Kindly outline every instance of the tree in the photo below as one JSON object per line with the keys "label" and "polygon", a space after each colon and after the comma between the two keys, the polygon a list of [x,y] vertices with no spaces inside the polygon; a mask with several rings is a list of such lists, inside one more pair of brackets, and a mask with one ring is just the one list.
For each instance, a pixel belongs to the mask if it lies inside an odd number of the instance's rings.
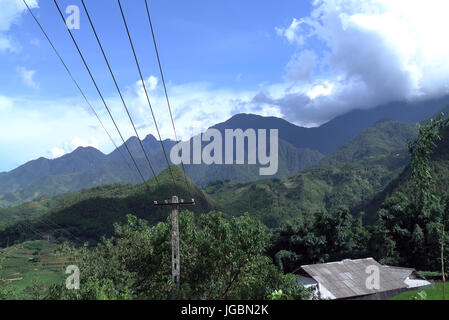
{"label": "tree", "polygon": [[[440,113],[435,119],[431,119],[425,126],[420,126],[419,131],[419,136],[414,142],[409,144],[409,150],[411,157],[412,174],[416,185],[415,203],[424,215],[428,207],[441,207],[441,196],[435,188],[435,174],[430,164],[430,159],[437,146],[437,142],[443,138],[443,129],[449,125],[449,118],[445,119],[444,113]],[[445,238],[444,217],[441,218],[441,266],[443,281],[443,300],[445,300],[445,279],[444,256],[444,250]]]}
{"label": "tree", "polygon": [[[201,215],[196,222],[193,213],[187,211],[180,213],[181,288],[178,299],[267,299],[269,294],[275,290],[281,290],[289,296],[297,299],[309,297],[307,293],[300,285],[296,276],[283,274],[264,253],[269,239],[267,228],[259,221],[246,215],[236,218],[227,218],[222,212],[213,212]],[[150,227],[147,222],[129,215],[125,224],[115,224],[115,236],[104,240],[93,248],[84,247],[80,249],[67,248],[78,258],[81,275],[80,290],[69,291],[62,286],[54,286],[49,290],[47,298],[66,299],[170,299],[172,286],[171,271],[170,221],[162,222]]]}
{"label": "tree", "polygon": [[354,218],[350,215],[349,210],[345,207],[338,207],[333,214],[318,212],[313,216],[299,219],[286,223],[275,231],[273,236],[272,243],[269,254],[274,257],[274,261],[286,272],[290,272],[296,269],[302,264],[310,264],[341,260],[347,258],[359,258],[364,256],[369,238],[369,232],[362,226],[361,217]]}
{"label": "tree", "polygon": [[440,188],[438,188],[435,171],[435,156],[437,148],[449,123],[449,119],[445,119],[444,114],[440,114],[437,118],[429,120],[425,125],[419,126],[419,134],[416,140],[408,143],[411,160],[410,167],[405,171],[403,176],[412,179],[403,180],[397,191],[385,200],[377,214],[376,222],[372,231],[371,248],[377,258],[383,263],[408,265],[423,270],[437,270],[439,263],[443,269],[444,258],[436,260],[436,256],[444,252],[443,246],[447,242],[447,238],[443,235],[444,226],[448,219],[444,215],[445,209],[441,199]]}
{"label": "tree", "polygon": [[414,200],[415,204],[420,211],[424,214],[426,209],[430,206],[439,204],[441,198],[435,187],[435,173],[430,163],[431,157],[437,147],[437,142],[443,139],[443,131],[449,124],[449,118],[445,118],[444,113],[440,113],[435,119],[430,119],[426,125],[419,125],[419,134],[417,139],[408,143],[409,151],[411,158],[412,179],[415,185]]}

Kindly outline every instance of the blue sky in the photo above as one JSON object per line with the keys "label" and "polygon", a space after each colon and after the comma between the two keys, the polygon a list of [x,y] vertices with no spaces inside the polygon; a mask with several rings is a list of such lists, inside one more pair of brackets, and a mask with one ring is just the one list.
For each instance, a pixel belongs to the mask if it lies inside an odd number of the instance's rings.
{"label": "blue sky", "polygon": [[[399,0],[395,1],[377,0],[282,0],[225,0],[151,0],[150,7],[178,131],[183,139],[239,112],[278,116],[302,126],[316,126],[354,108],[368,108],[395,100],[421,99],[446,94],[449,87],[449,68],[447,64],[449,45],[445,39],[449,23],[445,16],[449,5],[446,0]],[[94,146],[106,153],[112,151],[112,145],[91,113],[30,15],[25,9],[21,0],[0,0],[0,144],[0,172],[10,170],[27,161],[40,157],[54,158],[72,151],[79,146]],[[129,46],[116,0],[85,0],[87,6],[141,136],[156,133]],[[143,0],[122,0],[122,2],[163,138],[173,138],[158,71]],[[58,14],[52,0],[27,0],[116,141],[120,141]],[[58,0],[63,11],[69,4],[80,7],[80,29],[73,32],[124,135],[129,138],[133,133],[79,0]]]}
{"label": "blue sky", "polygon": [[[284,1],[281,7],[277,1],[209,1],[168,1],[154,0],[149,3],[167,79],[175,83],[208,82],[220,87],[252,89],[260,83],[282,81],[285,64],[295,49],[282,38],[277,36],[274,26],[287,25],[291,22],[293,12],[304,15],[310,11],[310,4],[306,1]],[[0,62],[2,91],[14,94],[56,98],[76,94],[65,73],[31,17],[25,12],[7,33],[20,48],[20,54],[3,54]],[[117,3],[113,0],[92,1],[86,0],[86,4],[121,85],[127,86],[138,78]],[[35,12],[64,58],[74,71],[77,79],[81,79],[86,90],[91,87],[85,72],[52,1],[41,0]],[[154,74],[158,72],[143,0],[137,1],[124,0],[123,6],[146,75]],[[74,30],[74,34],[91,65],[99,67],[92,69],[107,94],[113,94],[116,90],[111,84],[109,73],[103,71],[104,64],[80,2],[76,0],[59,0],[62,9],[69,5],[78,5],[81,11],[80,30]],[[30,70],[36,70],[35,81],[39,83],[39,90],[31,92],[21,85],[21,76],[16,72],[18,64]]]}

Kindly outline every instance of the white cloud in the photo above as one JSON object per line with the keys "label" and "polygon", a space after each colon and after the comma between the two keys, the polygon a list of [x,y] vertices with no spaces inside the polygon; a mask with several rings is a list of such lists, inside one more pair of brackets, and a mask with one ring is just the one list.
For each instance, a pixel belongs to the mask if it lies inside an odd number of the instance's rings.
{"label": "white cloud", "polygon": [[23,83],[28,86],[34,89],[37,89],[39,86],[39,84],[34,81],[33,77],[35,76],[36,72],[36,70],[29,70],[25,67],[18,67],[17,70],[19,74],[21,77]]}
{"label": "white cloud", "polygon": [[[449,22],[447,15],[449,4],[448,0],[431,0],[427,1],[415,0],[367,0],[363,1],[347,0],[315,0],[315,7],[310,16],[294,19],[288,27],[276,29],[279,34],[296,45],[298,51],[287,65],[286,79],[293,84],[308,78],[310,83],[294,93],[286,92],[284,99],[276,101],[284,114],[291,116],[290,120],[319,123],[326,121],[337,115],[357,107],[368,108],[395,100],[411,100],[419,98],[429,98],[447,94],[449,87],[449,43],[446,39]],[[333,89],[318,95],[308,93],[311,87]],[[317,42],[322,43],[325,49],[317,48]],[[282,104],[288,101],[288,105]]]}
{"label": "white cloud", "polygon": [[[17,23],[20,17],[27,9],[22,0],[0,0],[0,53],[8,51],[15,52],[19,51],[19,47],[15,41],[8,36],[8,32],[13,24]],[[30,8],[38,8],[38,0],[26,0]]]}
{"label": "white cloud", "polygon": [[0,111],[3,112],[10,111],[12,108],[13,104],[12,100],[7,97],[3,96],[0,95]]}
{"label": "white cloud", "polygon": [[66,153],[65,150],[57,147],[55,147],[51,149],[51,157],[53,158],[57,158],[62,156]]}
{"label": "white cloud", "polygon": [[[54,147],[48,152],[47,153],[52,159],[60,157],[64,155],[73,151],[79,147],[93,147],[97,149],[100,149],[100,142],[94,137],[89,138],[91,139],[82,139],[77,136],[72,139],[67,141],[64,141],[61,143],[62,147]],[[91,142],[88,141],[90,140]]]}
{"label": "white cloud", "polygon": [[290,81],[296,83],[301,83],[305,81],[310,81],[317,64],[318,60],[317,56],[314,51],[308,50],[302,50],[293,56],[289,63],[287,65],[287,71],[286,78]]}
{"label": "white cloud", "polygon": [[[252,107],[249,103],[257,91],[243,91],[217,88],[209,83],[196,83],[176,84],[168,83],[168,92],[177,131],[178,139],[186,139],[198,130],[204,130],[220,121],[225,121],[236,112],[236,106],[239,112],[249,112]],[[130,110],[132,116],[136,121],[136,126],[142,129],[138,130],[142,138],[149,133],[157,137],[153,119],[150,112],[144,91],[140,82],[136,82],[134,86],[126,92],[125,99]],[[162,139],[175,139],[164,93],[162,86],[156,86],[149,94],[154,113],[161,132]],[[110,101],[116,113],[120,118],[121,123],[128,123],[127,135],[134,135],[120,101]],[[158,79],[150,75],[149,79]]]}
{"label": "white cloud", "polygon": [[151,91],[155,90],[158,84],[158,78],[154,76],[150,76],[145,82],[145,83],[149,83],[149,90]]}
{"label": "white cloud", "polygon": [[307,96],[311,99],[316,99],[317,97],[324,96],[328,96],[333,93],[334,85],[330,83],[323,81],[323,82],[317,85],[311,87],[306,93]]}
{"label": "white cloud", "polygon": [[306,21],[305,19],[299,19],[293,18],[293,20],[289,27],[285,28],[280,28],[276,27],[275,29],[277,33],[279,36],[283,36],[291,43],[296,43],[300,45],[304,44],[307,36],[303,31],[303,26],[305,25]]}
{"label": "white cloud", "polygon": [[[113,150],[113,146],[108,137],[80,97],[60,100],[27,99],[12,97],[0,96],[0,111],[7,111],[8,117],[0,117],[0,136],[9,137],[0,141],[0,170],[9,170],[20,164],[43,155],[53,158],[71,152],[79,146],[92,146],[107,154]],[[168,92],[179,139],[188,139],[195,130],[204,130],[213,125],[226,120],[234,114],[240,112],[253,112],[254,105],[250,103],[257,91],[247,91],[228,89],[220,89],[209,83],[194,83],[178,84],[168,83]],[[135,82],[123,94],[141,139],[148,134],[157,135],[151,114],[140,82]],[[175,139],[162,86],[156,86],[149,94],[161,134],[162,139]],[[135,135],[120,99],[116,95],[105,98],[125,140]],[[100,100],[91,100],[108,131],[118,145],[123,144]],[[278,109],[268,105],[258,106],[257,112],[266,115],[279,115]]]}
{"label": "white cloud", "polygon": [[74,137],[71,142],[73,149],[74,150],[79,147],[93,147],[97,149],[99,148],[99,141],[94,137],[90,138],[91,142],[86,141],[88,140],[83,140],[78,137]]}
{"label": "white cloud", "polygon": [[[7,116],[0,116],[0,137],[8,137],[0,140],[0,171],[9,170],[28,161],[42,156],[53,157],[60,155],[62,150],[66,153],[74,150],[74,145],[92,145],[106,151],[112,151],[113,147],[104,131],[99,127],[97,119],[87,112],[81,99],[47,100],[0,96],[0,113]],[[111,129],[111,133],[117,140],[117,134]],[[109,125],[107,117],[101,119]],[[73,141],[76,136],[78,140]]]}

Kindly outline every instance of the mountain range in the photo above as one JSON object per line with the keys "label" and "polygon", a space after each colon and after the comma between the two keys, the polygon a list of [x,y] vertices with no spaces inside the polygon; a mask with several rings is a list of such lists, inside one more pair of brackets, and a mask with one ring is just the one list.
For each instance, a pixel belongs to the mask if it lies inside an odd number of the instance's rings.
{"label": "mountain range", "polygon": [[[336,160],[336,156],[322,160],[339,149],[366,129],[374,125],[379,121],[387,119],[413,124],[428,118],[436,113],[449,102],[448,96],[437,99],[410,103],[402,102],[392,103],[367,110],[355,110],[338,117],[319,127],[313,128],[300,127],[276,117],[266,117],[250,114],[238,114],[226,121],[212,126],[222,132],[226,129],[279,129],[279,168],[275,178],[287,178],[299,172],[317,165],[324,165]],[[139,177],[129,158],[124,161],[123,156],[127,154],[123,145],[108,155],[92,147],[80,147],[70,153],[55,159],[40,158],[29,162],[11,171],[0,173],[0,206],[11,206],[46,195],[55,195],[113,183],[140,183]],[[227,180],[239,183],[250,182],[266,178],[258,174],[259,165],[193,165],[185,165],[186,173],[193,182],[203,187],[214,181]],[[167,167],[160,142],[149,134],[142,142],[151,159],[156,175]],[[152,177],[136,136],[127,140],[127,144],[146,180]],[[169,151],[176,143],[171,140],[163,140],[164,148]],[[359,152],[373,152],[373,149]],[[340,151],[340,156],[344,157]]]}
{"label": "mountain range", "polygon": [[[176,179],[176,186],[171,185],[168,169],[162,170],[157,179],[162,182],[157,187],[155,178],[148,180],[149,188],[144,184],[110,184],[79,191],[74,191],[54,196],[41,196],[18,206],[0,209],[0,240],[18,242],[48,234],[60,239],[71,239],[75,237],[82,240],[97,241],[101,236],[111,234],[113,223],[122,221],[128,212],[155,223],[167,218],[167,211],[155,211],[151,201],[168,199],[175,193],[186,199],[194,197],[199,205],[190,208],[196,212],[208,212],[212,210],[221,210],[232,217],[247,213],[258,218],[268,226],[274,228],[289,220],[307,216],[320,211],[332,213],[340,207],[347,207],[352,214],[360,216],[365,221],[371,221],[384,199],[407,183],[407,173],[409,161],[407,143],[417,136],[417,124],[380,119],[341,146],[334,152],[317,160],[313,166],[294,173],[286,178],[266,178],[255,181],[213,180],[201,188],[194,185],[194,181],[188,180],[189,187],[183,186],[183,172],[178,166],[172,166]],[[108,173],[106,164],[114,163],[126,168],[126,163],[117,159],[110,160],[111,155],[105,155],[92,148],[80,148],[75,152],[54,160],[40,159],[36,161],[47,171],[34,175],[37,182],[50,176],[57,180],[64,176],[72,183],[77,180],[81,184],[83,176],[90,184],[92,172],[104,172],[104,177]],[[295,126],[281,119],[241,114],[215,127],[220,130],[237,126],[245,119],[252,121],[259,118],[261,127],[269,128],[271,121],[282,123],[293,130]],[[446,138],[438,149],[439,159],[447,164],[448,151]],[[439,173],[442,184],[446,185],[448,165],[444,165]],[[289,148],[301,149],[285,141],[288,136],[281,126],[280,137]],[[83,162],[76,161],[75,156],[87,151],[89,155],[83,158]],[[148,136],[145,145],[152,141],[155,150],[159,142]],[[16,174],[23,179],[28,171],[16,169]],[[81,174],[77,173],[79,166],[88,166],[88,170]],[[432,108],[428,113],[432,117],[435,113]],[[65,173],[54,175],[59,169]],[[232,175],[237,173],[229,166]],[[61,162],[72,164],[64,167]],[[95,167],[94,161],[102,163]],[[168,145],[173,142],[163,141]]]}
{"label": "mountain range", "polygon": [[342,148],[320,161],[316,167],[305,170],[285,179],[269,179],[247,183],[238,183],[233,181],[219,182],[209,185],[205,189],[224,211],[231,215],[240,215],[245,212],[255,213],[267,226],[275,227],[291,218],[312,214],[318,211],[331,213],[340,206],[345,206],[354,214],[360,212],[360,208],[369,203],[380,192],[401,173],[408,163],[407,141],[413,140],[417,133],[417,127],[413,125],[391,121],[380,121],[372,127],[365,130],[360,135],[346,143]]}

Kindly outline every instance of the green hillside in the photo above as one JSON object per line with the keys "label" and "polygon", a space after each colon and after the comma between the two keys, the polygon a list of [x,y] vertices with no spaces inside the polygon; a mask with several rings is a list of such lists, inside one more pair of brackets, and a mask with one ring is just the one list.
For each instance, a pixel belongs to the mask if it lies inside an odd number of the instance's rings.
{"label": "green hillside", "polygon": [[370,163],[374,161],[382,161],[382,159],[388,159],[386,163],[395,158],[403,159],[408,153],[406,141],[412,141],[417,135],[417,126],[409,124],[397,122],[389,120],[380,121],[374,126],[367,129],[361,134],[350,141],[334,153],[319,162],[319,166],[327,166],[339,163],[352,163],[362,161],[366,163]]}
{"label": "green hillside", "polygon": [[[274,178],[286,178],[300,171],[314,166],[318,161],[341,148],[346,143],[377,122],[387,118],[408,123],[417,123],[435,114],[449,100],[448,96],[439,99],[410,103],[394,103],[367,110],[355,110],[334,119],[316,128],[302,128],[277,117],[266,117],[250,114],[237,114],[226,121],[212,127],[221,131],[228,129],[279,129],[279,170]],[[56,159],[40,158],[29,162],[9,172],[0,172],[0,207],[16,205],[35,199],[43,195],[55,195],[112,183],[140,183],[134,168],[124,163],[119,151],[106,155],[93,148],[79,148],[73,152]],[[213,181],[230,179],[235,182],[249,182],[259,180],[258,166],[250,166],[230,165],[226,166],[186,165],[186,173],[197,185],[204,186]],[[153,165],[157,174],[166,168],[166,162],[159,141],[149,134],[142,142],[151,157]],[[132,137],[126,141],[128,146],[141,168],[147,167],[137,137]],[[367,152],[375,156],[375,151],[385,151],[384,146],[380,143],[372,145],[373,150],[360,150],[355,159]],[[345,153],[351,150],[340,151],[339,158],[329,158],[329,162],[350,160]],[[169,140],[163,141],[166,150],[170,150],[176,142]],[[144,170],[145,179],[149,179],[153,176],[148,170]],[[389,139],[389,133],[385,132],[381,139]],[[126,151],[123,145],[118,148],[126,155]]]}
{"label": "green hillside", "polygon": [[[258,217],[268,226],[276,227],[283,221],[299,216],[312,214],[318,211],[331,212],[340,205],[346,206],[355,214],[397,176],[409,160],[405,148],[406,142],[416,134],[415,126],[389,121],[383,121],[366,130],[360,135],[346,144],[339,150],[321,161],[319,167],[306,170],[284,179],[273,178],[249,183],[240,183],[228,180],[212,183],[205,187],[206,194],[196,187],[192,189],[198,204],[192,209],[196,212],[208,212],[213,208],[219,207],[229,215],[240,215],[246,212]],[[174,192],[168,171],[164,171],[158,176],[162,186],[157,189],[155,179],[149,180],[150,192],[141,184],[135,185],[111,184],[52,197],[44,196],[18,206],[0,209],[0,229],[5,229],[0,236],[4,243],[7,237],[17,240],[27,239],[32,235],[39,238],[37,231],[60,238],[77,238],[94,240],[103,234],[112,233],[112,222],[119,221],[129,212],[153,222],[160,221],[168,214],[166,210],[153,208],[152,201],[169,199],[173,193],[177,194],[187,199],[191,197],[185,188],[183,174],[179,167],[172,166],[172,170],[176,173],[177,184]],[[293,149],[281,145],[280,154],[289,157],[293,167],[299,154],[295,153],[287,153]],[[241,171],[241,176],[248,173],[247,166],[242,166],[237,171],[233,167],[230,174],[235,175]],[[226,176],[226,166],[222,166],[220,174]]]}
{"label": "green hillside", "polygon": [[37,240],[22,243],[0,250],[0,259],[2,267],[0,271],[0,279],[6,279],[7,288],[12,294],[11,298],[18,299],[28,299],[35,298],[34,294],[40,290],[43,285],[48,286],[50,285],[64,283],[66,278],[65,270],[68,265],[73,264],[70,257],[57,253],[57,244],[44,240]]}
{"label": "green hillside", "polygon": [[309,215],[318,211],[331,212],[340,205],[348,207],[355,214],[378,193],[382,191],[402,170],[407,164],[409,160],[406,148],[406,142],[416,136],[416,126],[389,121],[383,121],[366,130],[360,135],[347,143],[339,150],[321,161],[319,167],[306,170],[286,179],[270,179],[246,184],[220,181],[211,184],[205,189],[228,214],[237,215],[247,211],[257,216],[270,227],[278,226],[281,221],[303,215]]}
{"label": "green hillside", "polygon": [[[370,249],[374,257],[380,257],[388,263],[393,264],[411,265],[422,270],[441,270],[441,244],[445,245],[445,259],[447,264],[449,241],[447,232],[443,235],[443,229],[448,231],[449,221],[448,209],[449,205],[449,121],[441,118],[438,120],[430,120],[420,131],[420,140],[413,144],[414,148],[419,145],[418,151],[419,159],[427,159],[412,163],[382,192],[377,195],[364,209],[371,217],[370,221],[372,234]],[[441,123],[443,128],[433,127],[434,123]],[[423,152],[422,145],[430,152]]]}
{"label": "green hillside", "polygon": [[[261,165],[258,164],[252,165],[245,164],[241,165],[234,164],[230,165],[217,164],[207,165],[206,164],[196,165],[185,165],[187,175],[198,185],[203,187],[211,182],[221,180],[229,180],[240,183],[245,182],[250,182],[260,180],[266,178],[266,176],[261,176],[259,172]],[[278,140],[278,169],[275,175],[269,177],[272,178],[287,178],[300,171],[314,166],[324,157],[320,152],[309,149],[299,149],[284,140]],[[244,157],[247,158],[247,152]]]}
{"label": "green hillside", "polygon": [[[172,195],[178,195],[179,199],[195,199],[196,204],[188,209],[197,213],[210,211],[218,207],[213,200],[189,180],[187,189],[182,170],[175,166],[171,167],[176,183],[174,187],[169,170],[164,170],[158,177],[159,185],[155,179],[148,180],[147,184],[127,185],[118,184],[102,186],[51,198],[46,197],[12,208],[5,208],[0,210],[1,221],[5,227],[0,233],[0,246],[5,246],[7,240],[11,243],[32,239],[39,239],[47,235],[58,240],[70,240],[76,242],[90,241],[97,242],[101,236],[112,234],[114,222],[123,222],[127,214],[132,214],[154,223],[165,220],[170,208],[157,208],[153,207],[153,201],[171,200]],[[25,216],[27,220],[20,220]],[[12,225],[11,221],[16,221]]]}

